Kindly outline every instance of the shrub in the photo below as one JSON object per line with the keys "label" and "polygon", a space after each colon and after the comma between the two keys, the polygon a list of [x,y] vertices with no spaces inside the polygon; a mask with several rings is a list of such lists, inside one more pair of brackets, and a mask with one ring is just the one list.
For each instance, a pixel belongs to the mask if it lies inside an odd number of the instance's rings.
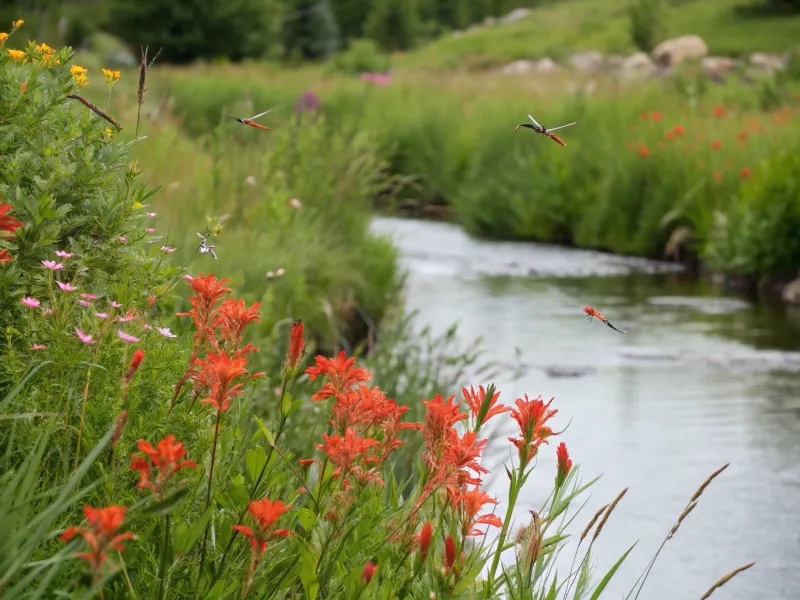
{"label": "shrub", "polygon": [[329,0],[295,0],[288,5],[289,12],[282,29],[282,36],[285,52],[291,55],[299,53],[305,59],[327,59],[340,48],[340,31]]}
{"label": "shrub", "polygon": [[661,33],[663,13],[662,0],[632,0],[629,10],[629,24],[631,40],[638,49],[648,53],[653,49],[658,42]]}
{"label": "shrub", "polygon": [[387,71],[389,67],[389,57],[381,52],[375,42],[370,39],[357,39],[351,41],[348,49],[335,55],[329,63],[331,70],[351,74],[357,74],[365,72],[373,72],[382,73]]}

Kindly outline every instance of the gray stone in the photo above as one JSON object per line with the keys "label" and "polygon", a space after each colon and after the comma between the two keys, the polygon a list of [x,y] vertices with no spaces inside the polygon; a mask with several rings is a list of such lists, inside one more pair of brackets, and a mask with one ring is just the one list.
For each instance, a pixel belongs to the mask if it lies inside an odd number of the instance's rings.
{"label": "gray stone", "polygon": [[705,42],[697,35],[686,35],[666,40],[660,43],[654,48],[651,54],[654,62],[661,67],[668,67],[679,64],[689,59],[700,58],[704,57],[708,55],[708,48]]}

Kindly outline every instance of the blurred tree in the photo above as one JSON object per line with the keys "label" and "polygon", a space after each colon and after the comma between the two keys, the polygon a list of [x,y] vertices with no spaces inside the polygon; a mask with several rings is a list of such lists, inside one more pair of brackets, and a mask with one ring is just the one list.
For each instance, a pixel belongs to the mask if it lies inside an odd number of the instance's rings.
{"label": "blurred tree", "polygon": [[308,59],[324,59],[329,57],[338,50],[340,43],[340,31],[329,0],[295,0],[289,3],[289,10],[284,14],[282,35],[285,52],[291,55],[298,55]]}
{"label": "blurred tree", "polygon": [[382,49],[390,51],[411,49],[417,43],[421,29],[419,6],[419,0],[373,0],[373,4],[365,25],[365,34],[374,40]]}
{"label": "blurred tree", "polygon": [[662,30],[662,23],[663,13],[662,0],[634,0],[629,7],[629,23],[631,38],[635,46],[642,51],[649,53],[657,43]]}
{"label": "blurred tree", "polygon": [[274,21],[280,17],[283,0],[108,0],[112,3],[109,18],[109,24],[111,31],[136,48],[149,45],[153,51],[162,48],[161,59],[167,62],[186,63],[199,58],[208,59],[226,57],[232,60],[263,57],[276,42]]}
{"label": "blurred tree", "polygon": [[370,2],[367,0],[331,0],[332,7],[339,27],[342,39],[347,41],[362,37],[364,31],[364,27],[370,7]]}

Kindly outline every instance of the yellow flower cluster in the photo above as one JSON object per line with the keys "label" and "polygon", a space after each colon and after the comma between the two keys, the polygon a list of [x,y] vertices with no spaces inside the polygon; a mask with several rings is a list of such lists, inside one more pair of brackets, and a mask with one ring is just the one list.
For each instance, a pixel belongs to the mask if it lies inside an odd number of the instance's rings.
{"label": "yellow flower cluster", "polygon": [[5,43],[9,36],[9,34],[4,32],[0,32],[0,47],[2,47]]}
{"label": "yellow flower cluster", "polygon": [[13,61],[18,62],[22,61],[23,63],[25,62],[24,55],[24,51],[11,49],[8,49],[7,52],[9,56]]}
{"label": "yellow flower cluster", "polygon": [[113,86],[120,77],[120,70],[108,70],[104,68],[102,70],[106,82],[109,87]]}
{"label": "yellow flower cluster", "polygon": [[60,60],[56,55],[56,51],[45,43],[43,43],[35,46],[33,42],[29,42],[29,53],[31,56],[38,57],[40,61],[43,65],[48,66],[55,64],[60,64]]}
{"label": "yellow flower cluster", "polygon": [[19,20],[13,21],[12,24],[13,30],[15,30],[22,26],[24,24],[24,20],[20,19]]}
{"label": "yellow flower cluster", "polygon": [[71,65],[70,71],[74,78],[78,89],[82,89],[84,87],[89,84],[86,76],[87,70],[83,67],[76,65]]}

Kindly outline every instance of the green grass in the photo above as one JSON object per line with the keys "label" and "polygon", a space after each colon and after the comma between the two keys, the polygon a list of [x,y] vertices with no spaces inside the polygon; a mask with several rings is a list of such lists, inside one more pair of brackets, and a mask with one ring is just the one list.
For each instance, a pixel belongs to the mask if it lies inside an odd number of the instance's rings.
{"label": "green grass", "polygon": [[[629,34],[627,12],[628,0],[564,0],[538,7],[526,18],[512,24],[481,28],[456,36],[448,35],[397,59],[400,67],[449,69],[469,67],[480,68],[503,64],[519,59],[538,59],[546,56],[558,60],[576,51],[594,50],[606,53],[629,54],[635,51]],[[793,16],[752,14],[737,9],[747,0],[686,0],[667,4],[663,26],[665,38],[695,33],[707,42],[710,54],[739,56],[754,52],[783,52],[800,44],[800,13]]]}

